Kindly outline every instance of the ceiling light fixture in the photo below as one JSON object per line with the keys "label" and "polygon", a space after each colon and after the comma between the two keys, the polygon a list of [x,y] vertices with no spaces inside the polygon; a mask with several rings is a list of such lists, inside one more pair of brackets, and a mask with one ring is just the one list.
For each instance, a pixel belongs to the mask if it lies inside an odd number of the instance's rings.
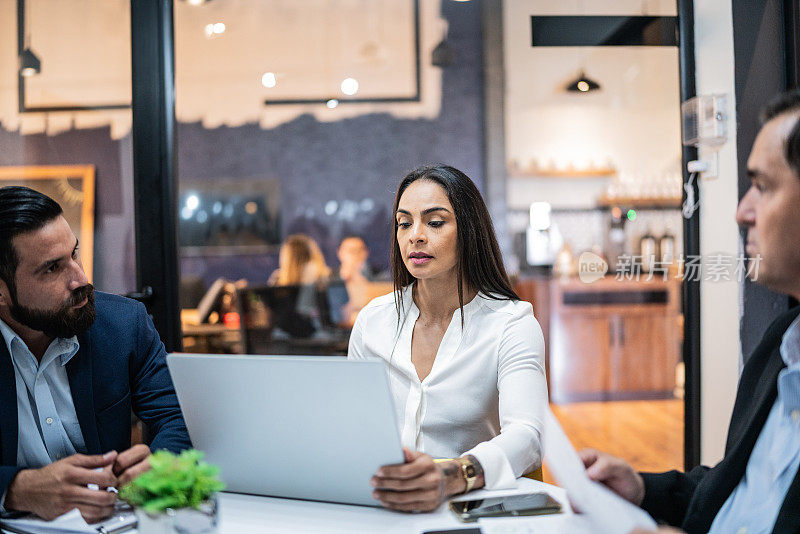
{"label": "ceiling light fixture", "polygon": [[39,74],[41,71],[41,61],[30,48],[25,48],[20,56],[20,69],[19,71],[22,76],[29,77]]}
{"label": "ceiling light fixture", "polygon": [[[24,40],[24,47],[19,53],[19,74],[23,77],[31,77],[41,73],[41,62],[38,56],[32,50],[30,32],[28,31],[29,23],[23,9],[23,11],[20,15],[23,20],[23,26],[22,28]],[[21,1],[20,5],[25,5]]]}
{"label": "ceiling light fixture", "polygon": [[211,23],[206,25],[204,29],[205,34],[207,38],[211,38],[221,34],[225,32],[226,28],[225,24],[221,22]]}
{"label": "ceiling light fixture", "polygon": [[267,72],[262,76],[261,81],[262,85],[267,88],[271,88],[275,87],[277,83],[277,79],[275,73],[271,72]]}
{"label": "ceiling light fixture", "polygon": [[358,91],[359,87],[358,81],[354,78],[348,77],[342,81],[340,87],[342,92],[346,95],[351,96],[355,95]]}
{"label": "ceiling light fixture", "polygon": [[585,93],[598,90],[602,87],[597,82],[587,77],[583,71],[581,71],[578,77],[568,85],[567,84],[566,90],[572,92]]}

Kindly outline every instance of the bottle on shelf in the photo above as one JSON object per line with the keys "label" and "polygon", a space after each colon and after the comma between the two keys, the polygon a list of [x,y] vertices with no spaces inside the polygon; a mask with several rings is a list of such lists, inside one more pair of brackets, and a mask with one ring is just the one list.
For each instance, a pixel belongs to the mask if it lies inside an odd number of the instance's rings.
{"label": "bottle on shelf", "polygon": [[641,266],[642,272],[649,273],[653,271],[654,264],[659,256],[657,248],[658,246],[656,239],[649,227],[641,237],[639,244],[639,252],[641,259]]}
{"label": "bottle on shelf", "polygon": [[667,267],[671,270],[673,269],[676,258],[675,257],[675,237],[672,233],[669,224],[664,233],[659,240],[660,260],[663,266]]}
{"label": "bottle on shelf", "polygon": [[568,243],[564,243],[562,247],[557,254],[553,268],[554,273],[562,277],[569,277],[577,275],[577,268],[573,251]]}
{"label": "bottle on shelf", "polygon": [[627,253],[626,246],[625,224],[627,220],[623,215],[622,211],[618,206],[614,206],[610,211],[607,221],[608,226],[604,236],[604,250],[609,266],[610,272],[619,272],[622,266],[620,258]]}

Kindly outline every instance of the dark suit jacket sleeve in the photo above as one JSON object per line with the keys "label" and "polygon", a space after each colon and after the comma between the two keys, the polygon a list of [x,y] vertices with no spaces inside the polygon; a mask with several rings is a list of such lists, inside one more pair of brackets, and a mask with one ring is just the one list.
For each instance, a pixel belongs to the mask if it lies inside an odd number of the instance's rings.
{"label": "dark suit jacket sleeve", "polygon": [[132,398],[133,410],[148,427],[152,440],[150,446],[152,450],[165,449],[176,453],[192,447],[171,378],[166,365],[166,353],[165,348],[145,308],[141,303],[137,303],[136,325],[137,329],[136,349],[132,369]]}
{"label": "dark suit jacket sleeve", "polygon": [[8,487],[16,475],[21,469],[15,466],[7,466],[3,465],[5,466],[0,466],[0,497],[4,495],[8,488]]}
{"label": "dark suit jacket sleeve", "polygon": [[704,466],[699,466],[687,473],[676,471],[671,471],[664,473],[641,473],[645,486],[645,494],[641,507],[646,511],[656,520],[674,526],[681,526],[687,511],[696,487],[702,480],[709,468]]}

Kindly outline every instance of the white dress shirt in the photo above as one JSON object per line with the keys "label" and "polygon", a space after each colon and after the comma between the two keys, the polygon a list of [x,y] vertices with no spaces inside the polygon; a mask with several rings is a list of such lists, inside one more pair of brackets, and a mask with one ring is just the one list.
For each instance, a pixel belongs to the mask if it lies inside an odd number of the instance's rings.
{"label": "white dress shirt", "polygon": [[409,286],[403,290],[403,309],[399,321],[393,293],[374,299],[359,313],[351,334],[348,359],[381,358],[388,363],[390,384],[403,446],[438,457],[448,458],[473,455],[483,467],[486,489],[514,487],[516,478],[540,466],[542,457],[540,440],[544,411],[548,401],[544,365],[544,342],[541,328],[534,317],[531,304],[522,301],[494,300],[481,293],[463,307],[464,325],[462,329],[460,309],[455,311],[438,349],[430,374],[420,381],[411,358],[412,333],[419,314]]}
{"label": "white dress shirt", "polygon": [[76,336],[66,339],[58,338],[53,340],[39,363],[21,338],[4,322],[0,319],[0,332],[11,357],[15,373],[18,421],[17,466],[23,468],[38,468],[79,452],[86,453],[84,440],[74,405],[65,364],[80,350]]}
{"label": "white dress shirt", "polygon": [[[84,440],[75,409],[65,366],[80,348],[76,337],[53,340],[39,363],[24,342],[4,321],[0,320],[0,333],[12,360],[15,375],[18,421],[17,454],[17,466],[23,468],[38,468],[78,452],[86,453]],[[6,496],[5,491],[0,497],[0,512],[6,512],[4,505]]]}

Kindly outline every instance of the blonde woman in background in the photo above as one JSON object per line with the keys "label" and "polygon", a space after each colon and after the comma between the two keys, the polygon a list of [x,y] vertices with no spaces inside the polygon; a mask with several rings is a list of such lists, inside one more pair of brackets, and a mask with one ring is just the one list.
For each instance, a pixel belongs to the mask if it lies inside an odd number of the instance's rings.
{"label": "blonde woman in background", "polygon": [[332,273],[327,265],[318,244],[309,236],[302,234],[294,234],[287,237],[280,249],[279,258],[279,268],[273,272],[269,279],[269,285],[309,285],[327,281]]}

